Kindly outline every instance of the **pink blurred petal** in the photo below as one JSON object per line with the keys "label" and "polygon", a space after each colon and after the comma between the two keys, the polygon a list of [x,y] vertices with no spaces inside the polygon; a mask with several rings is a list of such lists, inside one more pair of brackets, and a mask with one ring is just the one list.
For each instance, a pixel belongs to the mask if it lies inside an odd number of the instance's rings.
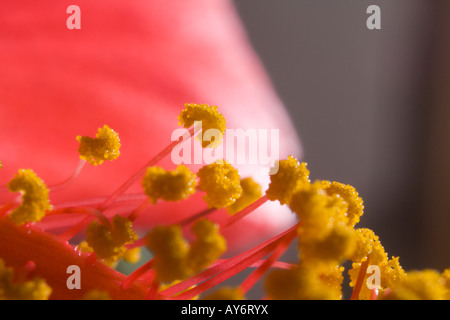
{"label": "pink blurred petal", "polygon": [[[68,1],[3,1],[0,5],[0,111],[0,159],[5,167],[0,172],[1,185],[6,184],[19,168],[31,168],[49,184],[58,183],[72,173],[78,162],[76,135],[94,136],[98,127],[107,124],[119,133],[122,142],[121,155],[117,161],[97,167],[87,166],[73,184],[65,190],[52,194],[52,203],[107,195],[169,143],[172,131],[177,128],[177,116],[186,102],[205,103],[218,106],[226,118],[228,128],[280,129],[280,156],[301,155],[300,144],[289,118],[274,90],[260,61],[250,46],[232,3],[224,0],[166,1],[104,1],[80,0],[76,3],[81,9],[81,30],[68,30],[66,25]],[[292,222],[293,216],[275,202],[264,206],[246,219],[247,223],[230,230],[236,243],[255,238],[263,234],[278,232]],[[172,215],[177,222],[180,209],[183,214],[196,213],[207,207],[198,196],[187,203],[156,205],[148,219],[140,219],[140,223],[154,224],[160,221],[162,215]],[[241,175],[255,174],[255,166],[239,166]],[[258,180],[267,186],[268,179],[260,176]],[[171,165],[169,157],[163,164]]]}

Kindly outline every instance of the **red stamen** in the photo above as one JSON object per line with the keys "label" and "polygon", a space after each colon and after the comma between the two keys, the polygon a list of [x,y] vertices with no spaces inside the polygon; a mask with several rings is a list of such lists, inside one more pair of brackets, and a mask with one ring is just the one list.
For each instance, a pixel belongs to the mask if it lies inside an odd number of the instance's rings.
{"label": "red stamen", "polygon": [[[126,279],[122,281],[121,287],[125,290],[129,288],[133,283],[139,279],[144,286],[147,282],[150,286],[153,281],[155,275],[154,270],[150,270],[153,265],[153,258],[131,273]],[[271,267],[282,269],[289,269],[293,267],[293,265],[289,263],[277,261],[273,261],[270,266]],[[248,267],[253,267],[258,268],[267,263],[267,260],[259,260]],[[216,265],[229,259],[218,259],[215,265]],[[276,250],[278,250],[279,246]]]}
{"label": "red stamen", "polygon": [[155,276],[151,285],[149,289],[149,291],[145,299],[148,300],[153,300],[158,297],[158,292],[160,285],[160,281],[157,276]]}
{"label": "red stamen", "polygon": [[[286,269],[290,269],[298,265],[294,264],[280,261],[275,261],[271,264],[271,268]],[[249,266],[249,268],[257,268],[259,267],[267,261],[267,259],[263,259],[256,261],[256,262]],[[212,266],[218,265],[218,264],[228,260],[230,259],[217,259],[213,265]]]}
{"label": "red stamen", "polygon": [[361,265],[360,269],[355,286],[352,292],[351,298],[349,299],[353,300],[357,300],[359,298],[359,294],[363,284],[367,270],[368,266],[369,266],[370,254],[367,257],[367,258]]}
{"label": "red stamen", "polygon": [[88,214],[88,216],[58,236],[61,241],[67,242],[76,235],[80,232],[95,218],[99,219],[100,222],[105,226],[110,227],[110,223],[108,219],[104,215],[102,212],[94,208],[86,207],[77,207],[75,208],[69,208],[57,209],[57,213],[83,213]]}
{"label": "red stamen", "polygon": [[93,216],[87,216],[81,221],[70,228],[58,236],[59,239],[64,242],[67,242],[79,233],[93,220]]}
{"label": "red stamen", "polygon": [[222,231],[233,224],[246,216],[255,210],[263,204],[269,200],[266,194],[259,199],[254,202],[245,208],[233,215],[222,223],[220,226],[220,230]]}
{"label": "red stamen", "polygon": [[178,225],[184,226],[188,225],[198,219],[216,211],[218,209],[212,208],[208,208],[194,215],[184,219],[177,223],[174,223]]}
{"label": "red stamen", "polygon": [[9,211],[14,208],[17,204],[16,200],[12,200],[4,205],[5,206],[0,207],[0,217],[1,217],[7,213]]}
{"label": "red stamen", "polygon": [[297,224],[284,232],[264,242],[259,245],[217,265],[208,269],[169,288],[159,293],[168,296],[172,296],[179,292],[181,292],[201,282],[201,284],[178,295],[175,299],[190,299],[200,294],[240,272],[273,251],[284,237],[290,233],[297,233]]}
{"label": "red stamen", "polygon": [[110,222],[109,221],[104,214],[100,211],[90,207],[69,207],[67,208],[56,209],[47,213],[47,215],[66,214],[72,214],[76,213],[87,214],[91,216],[93,217],[91,218],[96,218],[105,226],[110,226]]}
{"label": "red stamen", "polygon": [[[72,207],[81,207],[79,206],[88,207],[86,206],[93,207],[97,207],[106,200],[106,197],[99,197],[97,198],[91,198],[65,202],[53,205],[55,209],[62,209]],[[143,193],[131,193],[129,194],[121,195],[115,202],[117,205],[138,202],[142,202],[149,197]]]}
{"label": "red stamen", "polygon": [[156,273],[154,269],[149,269],[144,275],[143,274],[139,280],[140,284],[141,284],[144,286],[150,287],[153,282],[154,279],[156,275]]}
{"label": "red stamen", "polygon": [[125,245],[127,249],[132,249],[137,247],[141,247],[146,245],[146,241],[145,236],[144,238],[140,238],[132,243],[128,244]]}
{"label": "red stamen", "polygon": [[[117,214],[123,216],[130,213],[133,210],[135,210],[137,204],[148,198],[144,193],[136,193],[134,194],[128,194],[120,196],[113,206],[115,207],[110,207],[105,216],[111,217]],[[63,209],[78,207],[94,207],[102,203],[106,198],[93,198],[89,199],[68,202],[55,205],[55,209],[47,213],[47,215],[54,215],[67,213]],[[88,218],[82,223],[83,219],[81,221],[74,223],[72,218],[68,218],[67,220],[60,220],[56,227],[60,228],[66,225],[70,227],[65,233],[60,235],[60,237],[67,241],[83,230],[92,219]],[[50,229],[55,227],[55,225],[44,225],[45,229]]]}
{"label": "red stamen", "polygon": [[147,262],[135,270],[123,281],[122,282],[121,287],[124,289],[128,289],[134,281],[135,281],[140,277],[145,274],[148,270],[152,268],[153,264],[153,259],[152,259]]}
{"label": "red stamen", "polygon": [[75,170],[71,176],[65,180],[59,183],[49,186],[49,191],[53,192],[54,191],[58,191],[66,187],[70,184],[77,178],[87,162],[88,161],[84,160],[80,159],[77,166]]}
{"label": "red stamen", "polygon": [[243,295],[254,286],[253,285],[257,283],[264,273],[280,258],[287,249],[291,243],[296,237],[298,235],[294,232],[290,232],[292,233],[287,234],[268,258],[240,284],[240,289]]}
{"label": "red stamen", "polygon": [[129,219],[129,220],[134,222],[139,215],[143,212],[144,212],[147,207],[151,204],[151,200],[148,198],[146,198],[136,209],[131,212],[127,218]]}

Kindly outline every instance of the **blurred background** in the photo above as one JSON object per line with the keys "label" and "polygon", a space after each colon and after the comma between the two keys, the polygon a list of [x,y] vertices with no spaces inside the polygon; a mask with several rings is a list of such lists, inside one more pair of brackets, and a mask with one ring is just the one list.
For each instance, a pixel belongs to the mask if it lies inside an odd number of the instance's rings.
{"label": "blurred background", "polygon": [[[370,227],[377,233],[389,256],[400,256],[400,262],[406,270],[428,268],[442,270],[450,266],[450,71],[450,1],[406,0],[348,0],[344,1],[234,0],[235,4],[254,47],[265,65],[278,93],[288,109],[303,143],[304,161],[308,162],[312,179],[334,180],[353,185],[364,199],[365,213],[357,227]],[[367,6],[377,4],[381,10],[381,30],[369,30],[366,26]]]}

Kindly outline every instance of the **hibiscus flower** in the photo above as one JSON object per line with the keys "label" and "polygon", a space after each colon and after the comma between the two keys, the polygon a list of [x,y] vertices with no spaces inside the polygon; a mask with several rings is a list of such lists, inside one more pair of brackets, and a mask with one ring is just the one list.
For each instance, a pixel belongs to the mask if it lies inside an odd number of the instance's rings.
{"label": "hibiscus flower", "polygon": [[[450,290],[450,268],[441,273],[433,270],[404,272],[397,257],[389,257],[377,235],[368,228],[355,228],[363,212],[363,203],[354,187],[337,182],[310,181],[307,163],[297,161],[301,150],[293,128],[257,57],[251,48],[231,3],[225,0],[167,1],[107,1],[78,0],[80,30],[68,28],[66,21],[72,14],[63,1],[4,1],[0,6],[0,134],[0,179],[3,185],[0,190],[0,299],[237,299],[244,299],[248,291],[264,276],[264,294],[267,299],[341,299],[345,261],[353,262],[348,272],[353,290],[350,299],[448,299]],[[249,162],[233,165],[227,161],[175,166],[171,151],[192,142],[209,149],[195,138],[206,135],[193,124],[196,120],[215,131],[213,145],[219,149],[218,140],[227,141],[226,129],[279,130],[279,160],[272,174],[261,175],[260,167]],[[127,276],[113,268],[119,259],[137,262],[141,246],[150,250],[152,256]],[[299,262],[287,263],[279,259],[295,239],[297,244]],[[222,287],[223,282],[249,267],[253,271],[236,287]],[[171,137],[178,124],[186,126],[188,142]]]}

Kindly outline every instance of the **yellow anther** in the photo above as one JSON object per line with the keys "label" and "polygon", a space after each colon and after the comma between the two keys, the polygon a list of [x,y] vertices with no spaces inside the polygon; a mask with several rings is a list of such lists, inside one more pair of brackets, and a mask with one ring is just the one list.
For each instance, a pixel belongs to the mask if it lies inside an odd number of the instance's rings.
{"label": "yellow anther", "polygon": [[323,284],[324,284],[328,287],[334,289],[336,293],[336,299],[341,299],[342,297],[342,286],[344,278],[343,273],[345,269],[343,266],[338,265],[334,265],[325,270],[324,271],[320,276],[320,278]]}
{"label": "yellow anther", "polygon": [[[116,267],[118,263],[119,255],[115,256],[113,256],[109,258],[101,259],[99,259],[101,262],[108,266],[112,268],[114,268]],[[87,241],[82,241],[78,244],[78,248],[81,252],[86,253],[94,253],[94,249],[88,245]]]}
{"label": "yellow anther", "polygon": [[179,165],[175,170],[167,171],[160,167],[149,167],[146,172],[142,180],[142,186],[145,194],[150,198],[153,203],[156,203],[159,198],[165,201],[178,201],[187,198],[195,192],[197,183],[195,174],[190,169],[183,165]]}
{"label": "yellow anther", "polygon": [[450,300],[450,268],[447,268],[441,275],[441,281],[446,289],[445,299],[448,300]]}
{"label": "yellow anther", "polygon": [[241,179],[240,183],[242,190],[242,194],[234,203],[227,207],[227,211],[231,214],[234,214],[240,211],[255,201],[259,199],[262,195],[262,191],[261,186],[257,183],[250,177]]}
{"label": "yellow anther", "polygon": [[211,207],[217,208],[221,208],[229,206],[235,202],[240,197],[242,192],[242,188],[240,184],[240,179],[238,171],[227,162],[219,163],[221,162],[217,162],[204,166],[198,171],[197,175],[200,179],[199,185],[202,190],[206,192],[204,199],[207,204]]}
{"label": "yellow anther", "polygon": [[10,217],[16,224],[21,225],[30,222],[35,222],[41,220],[45,215],[47,210],[52,209],[48,197],[48,190],[44,182],[30,169],[20,169],[16,175],[8,184],[8,189],[12,192],[22,192],[22,204],[11,212]]}
{"label": "yellow anther", "polygon": [[12,267],[7,267],[2,259],[0,259],[0,300],[47,300],[51,294],[52,290],[47,284],[45,280],[41,278],[35,278],[31,280],[25,281],[15,281],[14,270]]}
{"label": "yellow anther", "polygon": [[95,138],[84,136],[77,136],[76,139],[80,142],[78,151],[81,159],[88,161],[91,165],[98,165],[102,164],[106,160],[112,161],[118,158],[120,154],[119,150],[121,145],[118,133],[113,130],[106,125],[102,128],[99,128]]}
{"label": "yellow anther", "polygon": [[399,257],[393,257],[388,261],[380,265],[381,277],[381,287],[383,288],[387,288],[392,287],[392,286],[395,282],[399,281],[405,277],[406,273],[401,266],[399,262]]}
{"label": "yellow anther", "polygon": [[203,300],[245,300],[245,298],[241,291],[239,287],[230,287],[226,286],[218,289],[211,293],[200,299]]}
{"label": "yellow anther", "polygon": [[187,255],[188,255],[189,247],[183,237],[181,227],[177,225],[172,225],[168,226],[157,226],[148,233],[146,237],[146,244],[150,250],[154,255],[154,267],[160,280],[163,282],[169,283],[176,280],[184,279],[189,275],[189,271],[185,263]]}
{"label": "yellow anther", "polygon": [[408,274],[400,280],[393,283],[391,288],[392,293],[386,295],[385,298],[395,300],[444,300],[446,296],[446,289],[443,283],[442,284],[440,273],[434,270],[427,269],[422,271],[416,271],[408,272]]}
{"label": "yellow anther", "polygon": [[138,247],[130,249],[129,249],[123,254],[122,259],[127,262],[133,264],[138,263],[141,259],[141,249]]}
{"label": "yellow anther", "polygon": [[300,259],[308,264],[320,265],[321,264],[332,265],[341,263],[344,259],[348,259],[353,253],[355,249],[355,233],[353,229],[341,223],[333,225],[328,235],[321,240],[309,241],[303,241],[300,235],[298,245],[300,252]]}
{"label": "yellow anther", "polygon": [[211,262],[215,261],[226,249],[225,239],[218,232],[218,227],[212,222],[206,219],[200,219],[194,223],[192,230],[196,237],[196,240],[190,246],[183,237],[180,225],[161,226],[157,226],[147,234],[146,239],[147,246],[154,255],[154,267],[161,281],[167,283],[184,279],[208,266]]}
{"label": "yellow anther", "polygon": [[388,261],[387,253],[385,252],[384,248],[379,240],[379,238],[371,229],[365,228],[360,228],[355,230],[356,247],[354,252],[351,258],[351,260],[355,262],[359,262],[364,261],[369,254],[371,255],[370,259],[370,263],[379,265]]}
{"label": "yellow anther", "polygon": [[269,299],[278,300],[324,300],[339,299],[341,293],[333,286],[329,286],[321,280],[321,275],[314,269],[302,266],[286,270],[274,270],[266,277],[265,288]]}
{"label": "yellow anther", "polygon": [[[380,279],[379,290],[383,290],[387,288],[404,277],[405,273],[399,263],[398,258],[394,257],[388,261],[388,256],[379,240],[379,238],[372,230],[365,228],[355,229],[356,241],[356,249],[350,258],[353,262],[352,267],[348,272],[350,276],[350,286],[354,287],[360,272],[362,263],[368,259],[366,258],[370,255],[368,264],[377,266],[380,271]],[[359,299],[369,299],[371,295],[370,288],[365,284],[370,274],[366,274],[366,278],[364,280],[364,284],[361,288],[359,295]]]}
{"label": "yellow anther", "polygon": [[[100,259],[104,264],[110,266],[111,268],[115,268],[119,261],[117,260],[122,259],[133,264],[139,262],[141,258],[141,251],[139,247],[131,249],[123,250],[118,250],[121,252],[116,255],[106,258]],[[95,252],[93,248],[88,245],[87,241],[81,241],[78,245],[78,249],[85,253],[91,253]]]}
{"label": "yellow anther", "polygon": [[338,195],[346,202],[348,206],[347,213],[349,224],[353,226],[360,221],[360,217],[362,216],[364,208],[362,198],[358,194],[356,190],[353,186],[340,183],[336,182],[322,182],[324,186],[325,191],[330,195]]}
{"label": "yellow anther", "polygon": [[310,183],[309,174],[306,163],[300,163],[292,156],[290,156],[286,159],[278,162],[278,171],[274,174],[270,176],[270,181],[269,187],[266,193],[269,199],[273,201],[278,200],[282,204],[289,204],[289,203],[294,192],[302,185]]}
{"label": "yellow anther", "polygon": [[197,239],[191,244],[187,262],[189,267],[193,273],[199,272],[217,259],[225,252],[227,247],[225,238],[219,233],[219,229],[217,225],[208,219],[200,219],[195,222],[191,228]]}
{"label": "yellow anther", "polygon": [[334,226],[342,223],[346,224],[347,218],[345,214],[347,207],[343,200],[336,197],[328,196],[322,188],[322,183],[318,181],[311,184],[302,184],[292,196],[289,206],[292,211],[296,214],[301,222],[300,226],[298,230],[299,236],[303,242],[318,241],[323,240],[331,231]]}
{"label": "yellow anther", "polygon": [[135,241],[138,237],[132,228],[132,222],[126,218],[118,215],[113,217],[110,227],[101,224],[96,220],[90,223],[86,229],[86,240],[88,244],[94,251],[99,259],[109,259],[111,258],[116,259],[124,254],[126,250],[125,244]]}
{"label": "yellow anther", "polygon": [[223,115],[219,113],[216,106],[210,106],[206,104],[195,104],[191,103],[189,104],[185,104],[185,109],[183,109],[178,117],[179,125],[182,125],[187,128],[191,127],[196,122],[201,121],[203,135],[207,130],[211,129],[215,130],[215,134],[213,135],[216,140],[210,141],[206,139],[202,139],[202,147],[215,147],[220,144],[221,141],[226,129],[226,121]]}
{"label": "yellow anther", "polygon": [[317,263],[336,264],[349,257],[354,252],[356,236],[352,227],[347,224],[348,220],[346,216],[347,205],[342,199],[334,195],[330,196],[322,189],[323,185],[321,181],[310,184],[303,183],[292,196],[289,206],[297,215],[301,222],[298,229],[299,240],[298,244],[302,261],[309,263]]}
{"label": "yellow anther", "polygon": [[292,211],[296,214],[301,222],[299,230],[299,236],[303,241],[318,240],[322,239],[329,233],[331,225],[331,219],[335,218],[335,211],[333,207],[330,207],[330,199],[322,189],[319,183],[314,183],[312,184],[305,184],[301,187],[292,195],[289,206]]}

